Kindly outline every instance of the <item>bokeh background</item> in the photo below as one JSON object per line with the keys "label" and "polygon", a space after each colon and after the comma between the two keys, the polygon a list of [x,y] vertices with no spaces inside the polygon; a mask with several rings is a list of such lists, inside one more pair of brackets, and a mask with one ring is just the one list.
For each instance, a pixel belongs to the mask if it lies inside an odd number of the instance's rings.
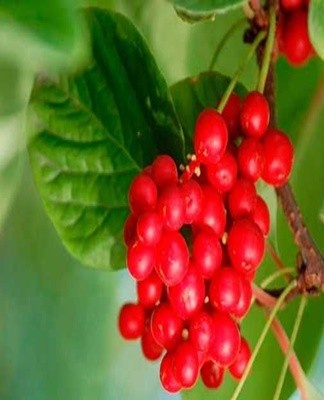
{"label": "bokeh background", "polygon": [[[0,376],[0,398],[6,400],[137,400],[177,398],[165,394],[160,388],[157,363],[149,364],[141,356],[139,343],[126,343],[119,337],[116,326],[118,311],[123,302],[135,299],[134,285],[126,271],[110,272],[90,269],[81,265],[67,253],[46,214],[35,188],[26,150],[24,111],[0,118]],[[323,163],[324,135],[324,94],[316,88],[323,83],[323,63],[315,58],[304,68],[293,70],[284,60],[280,60],[278,68],[279,113],[280,126],[288,132],[296,144],[297,160],[293,178],[293,184],[302,208],[320,246],[324,250],[324,236],[322,215],[324,195],[324,167]],[[161,0],[122,0],[108,1],[100,0],[97,4],[117,9],[130,17],[144,35],[169,84],[206,69],[222,34],[238,16],[238,12],[196,25],[186,24],[178,18],[169,2]],[[241,40],[242,29],[231,38],[216,65],[217,70],[230,75],[234,72],[239,60],[247,51]],[[324,341],[322,340],[312,365],[310,379],[317,387],[324,390]],[[282,217],[278,216],[278,238],[279,248],[287,247],[292,248],[290,236]],[[256,81],[256,65],[252,63],[241,79],[251,89]],[[22,96],[29,91],[30,77],[22,83]],[[292,265],[294,252],[283,252],[285,260]],[[313,314],[307,321],[310,328],[317,315]],[[309,345],[306,340],[301,346]],[[4,69],[0,67],[1,76]],[[251,400],[262,398],[257,396]]]}

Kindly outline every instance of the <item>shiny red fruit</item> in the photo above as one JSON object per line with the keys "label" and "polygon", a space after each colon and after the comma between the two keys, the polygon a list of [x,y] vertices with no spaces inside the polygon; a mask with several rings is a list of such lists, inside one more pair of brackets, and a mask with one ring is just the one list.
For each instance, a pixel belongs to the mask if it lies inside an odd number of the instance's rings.
{"label": "shiny red fruit", "polygon": [[152,210],[155,208],[157,200],[157,189],[156,185],[152,179],[145,172],[136,176],[133,180],[130,187],[128,195],[129,204],[131,209],[132,213],[136,216],[144,212]]}
{"label": "shiny red fruit", "polygon": [[202,380],[205,386],[210,389],[217,389],[222,384],[224,377],[224,372],[225,372],[224,368],[220,367],[217,363],[211,360],[209,360],[204,363],[201,369],[200,374]]}
{"label": "shiny red fruit", "polygon": [[241,379],[243,375],[247,365],[251,357],[251,351],[248,343],[242,336],[241,340],[241,344],[239,352],[234,362],[234,363],[229,366],[229,370],[232,376],[237,379],[239,380]]}
{"label": "shiny red fruit", "polygon": [[143,307],[140,305],[131,303],[127,303],[122,306],[119,314],[119,318],[118,322],[120,334],[124,339],[131,340],[137,339],[141,336],[144,331],[145,321],[145,315]]}
{"label": "shiny red fruit", "polygon": [[258,138],[262,136],[266,131],[268,127],[270,118],[270,112],[269,105],[265,97],[260,93],[256,91],[252,91],[244,98],[242,103],[240,117],[241,127],[245,135]]}
{"label": "shiny red fruit", "polygon": [[194,386],[198,378],[199,370],[199,365],[197,351],[190,341],[184,341],[179,344],[175,350],[173,356],[173,374],[177,381],[179,381],[182,387],[188,389]]}

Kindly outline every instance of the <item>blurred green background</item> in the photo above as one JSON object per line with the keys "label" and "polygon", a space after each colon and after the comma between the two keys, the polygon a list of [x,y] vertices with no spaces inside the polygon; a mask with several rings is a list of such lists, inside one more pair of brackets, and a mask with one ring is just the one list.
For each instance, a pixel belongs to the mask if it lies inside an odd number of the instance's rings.
{"label": "blurred green background", "polygon": [[[30,89],[33,66],[23,73],[11,69],[21,80],[19,87],[22,110],[14,113],[6,112],[0,118],[0,221],[1,225],[0,254],[0,398],[6,400],[78,400],[163,399],[170,398],[160,388],[157,363],[149,364],[140,356],[139,343],[126,343],[119,337],[116,327],[118,311],[123,301],[135,299],[134,286],[126,271],[108,272],[89,269],[82,266],[66,252],[45,213],[34,185],[25,147],[24,105]],[[297,156],[293,182],[298,199],[320,247],[324,251],[324,232],[320,217],[324,202],[323,127],[324,120],[323,93],[317,93],[316,114],[309,113],[318,83],[323,81],[323,63],[313,59],[307,67],[294,71],[284,60],[280,60],[278,67],[279,125],[290,134],[296,145]],[[238,16],[238,12],[207,22],[191,25],[180,20],[168,2],[160,0],[123,0],[109,1],[100,0],[97,4],[112,6],[130,17],[142,32],[170,85],[182,78],[196,74],[208,67],[213,52],[223,33]],[[247,49],[240,40],[242,29],[234,35],[224,49],[216,69],[230,76]],[[278,243],[286,262],[291,264],[294,257],[294,250],[283,217],[278,215]],[[324,390],[324,344],[319,347],[312,374],[315,383]],[[251,89],[256,83],[256,66],[253,62],[241,79]],[[0,64],[1,80],[7,69]],[[37,68],[46,68],[41,62]]]}

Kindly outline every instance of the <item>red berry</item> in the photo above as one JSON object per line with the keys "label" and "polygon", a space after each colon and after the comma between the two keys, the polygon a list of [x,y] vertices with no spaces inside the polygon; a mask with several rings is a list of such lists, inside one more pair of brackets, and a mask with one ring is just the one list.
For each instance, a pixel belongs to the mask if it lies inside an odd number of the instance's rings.
{"label": "red berry", "polygon": [[175,393],[179,392],[182,388],[182,386],[179,381],[175,378],[173,371],[173,354],[171,353],[166,353],[161,362],[160,367],[160,380],[163,387],[167,392],[171,393]]}
{"label": "red berry", "polygon": [[262,143],[261,145],[260,141],[254,138],[244,138],[239,148],[238,153],[238,161],[239,171],[242,176],[254,182],[258,180],[261,175],[263,169],[264,163],[264,157]]}
{"label": "red berry", "polygon": [[260,93],[256,91],[252,91],[245,97],[242,103],[240,118],[241,126],[243,131],[245,135],[255,137],[261,137],[266,131],[268,127],[270,116],[270,111],[268,103],[265,97]]}
{"label": "red berry", "polygon": [[156,307],[151,316],[151,330],[154,340],[160,345],[168,350],[169,350],[175,347],[181,339],[183,327],[183,323],[180,317],[176,313],[173,309],[170,304],[166,303],[162,303]]}
{"label": "red berry", "polygon": [[122,306],[119,315],[119,330],[123,338],[128,340],[132,340],[140,338],[144,330],[145,320],[145,314],[143,308],[137,304],[127,303]]}
{"label": "red berry", "polygon": [[234,363],[229,366],[229,370],[232,376],[237,379],[240,380],[242,377],[249,361],[251,356],[251,351],[248,343],[242,336],[241,341],[241,343],[240,350],[234,362]]}
{"label": "red berry", "polygon": [[145,279],[141,281],[137,281],[137,294],[139,303],[145,308],[149,309],[154,308],[161,298],[163,291],[164,286],[163,283],[155,271],[153,270],[151,274]]}
{"label": "red berry", "polygon": [[240,134],[240,113],[241,99],[236,93],[232,92],[222,112],[222,115],[225,121],[228,131],[229,137],[234,138]]}
{"label": "red berry", "polygon": [[214,335],[209,351],[210,358],[215,362],[219,364],[222,368],[230,365],[235,361],[240,348],[240,333],[236,323],[234,322],[228,314],[219,312],[213,313],[214,331]]}
{"label": "red berry", "polygon": [[210,303],[220,311],[223,311],[229,313],[233,311],[236,307],[239,301],[241,293],[241,278],[238,272],[234,268],[230,267],[222,267],[217,270],[211,281],[209,289],[209,295]]}
{"label": "red berry", "polygon": [[239,271],[246,273],[257,269],[263,259],[265,248],[265,243],[263,235],[258,226],[252,221],[248,219],[243,219],[235,221],[229,232],[227,244],[228,253],[233,266]]}
{"label": "red berry", "polygon": [[247,313],[250,307],[252,299],[252,289],[250,281],[245,277],[241,275],[241,279],[240,294],[239,300],[235,307],[231,312],[231,315],[236,318],[243,318]]}
{"label": "red berry", "polygon": [[136,176],[132,182],[130,187],[128,196],[129,202],[130,207],[133,214],[137,216],[143,212],[151,210],[155,208],[157,200],[157,188],[153,180],[147,175],[147,174],[143,173]]}
{"label": "red berry", "polygon": [[280,0],[280,5],[286,10],[292,11],[291,10],[301,9],[303,5],[303,0]]}
{"label": "red berry", "polygon": [[236,160],[233,155],[229,152],[225,152],[225,153],[218,163],[214,164],[207,165],[207,173],[208,181],[220,192],[226,192],[230,190],[233,186],[236,180],[237,174],[237,164]]}
{"label": "red berry", "polygon": [[182,194],[184,198],[185,206],[185,215],[184,224],[191,224],[195,222],[199,217],[202,205],[203,197],[203,193],[201,187],[198,182],[192,179],[184,182],[181,187],[182,190]]}
{"label": "red berry", "polygon": [[191,319],[189,327],[189,338],[191,342],[197,350],[203,352],[208,351],[210,345],[213,338],[214,330],[213,320],[210,314],[204,311],[201,311],[195,316]]}
{"label": "red berry", "polygon": [[204,196],[202,205],[202,209],[199,217],[198,224],[200,226],[207,226],[211,228],[215,232],[218,237],[222,236],[224,232],[226,223],[226,213],[222,197],[216,190],[211,187],[205,186],[203,189],[203,194]]}
{"label": "red berry", "polygon": [[144,279],[148,277],[151,273],[154,268],[155,264],[155,250],[152,246],[148,246],[140,241],[136,241],[128,250],[127,255],[127,265],[129,272],[134,279],[139,281]]}
{"label": "red berry", "polygon": [[124,235],[123,233],[124,243],[129,247],[136,239],[136,232],[137,218],[132,214],[130,214],[127,218],[124,225]]}
{"label": "red berry", "polygon": [[244,179],[238,179],[229,194],[228,201],[228,208],[233,219],[237,219],[243,217],[248,216],[252,214],[255,208],[257,199],[257,195],[256,190],[254,185],[251,181]]}
{"label": "red berry", "polygon": [[305,63],[312,56],[313,52],[312,44],[311,44],[308,32],[308,11],[301,8],[297,10],[290,13],[286,16],[283,39],[285,44],[285,53],[288,60],[292,65],[299,66]]}
{"label": "red berry", "polygon": [[175,231],[170,231],[164,233],[157,247],[156,260],[156,271],[166,286],[172,286],[180,283],[187,271],[189,262],[189,251],[185,240],[179,232]]}
{"label": "red berry", "polygon": [[168,228],[172,230],[179,230],[183,224],[185,219],[185,203],[183,194],[181,189],[177,185],[166,187],[159,197],[157,205],[157,209],[162,218],[164,225]]}
{"label": "red berry", "polygon": [[140,240],[147,245],[156,245],[159,241],[162,235],[163,223],[162,219],[160,215],[154,211],[149,211],[142,214],[138,217],[137,226],[137,235]]}
{"label": "red berry", "polygon": [[222,250],[221,245],[216,234],[210,228],[206,227],[198,232],[195,236],[193,241],[192,252],[193,258],[196,265],[202,277],[206,279],[210,279],[214,274],[216,270],[220,267],[222,259]]}
{"label": "red berry", "polygon": [[269,184],[277,187],[282,185],[287,182],[291,172],[293,164],[294,152],[293,146],[288,137],[281,131],[274,129],[270,129],[264,137],[263,142],[265,161],[263,172],[261,176],[264,181]]}
{"label": "red berry", "polygon": [[213,389],[217,389],[222,384],[224,376],[224,368],[222,368],[215,362],[211,360],[204,362],[200,372],[201,378],[204,384],[207,388]]}
{"label": "red berry", "polygon": [[269,232],[270,228],[270,213],[267,205],[265,201],[259,196],[257,196],[257,200],[255,208],[252,214],[251,213],[251,218],[258,226],[262,232],[264,236],[267,236]]}
{"label": "red berry", "polygon": [[170,185],[176,185],[178,180],[178,175],[176,163],[174,161],[169,155],[161,155],[156,157],[156,158],[152,164],[152,169],[151,171],[152,177],[156,184],[159,188],[163,188]]}
{"label": "red berry", "polygon": [[150,360],[151,361],[157,360],[162,355],[163,351],[163,347],[158,344],[155,340],[152,334],[150,326],[147,326],[145,329],[143,334],[141,338],[141,346],[142,352],[146,359]]}
{"label": "red berry", "polygon": [[198,379],[199,369],[198,357],[197,352],[193,345],[188,341],[184,341],[179,344],[175,350],[173,357],[173,373],[176,379],[179,381],[183,388],[192,388]]}
{"label": "red berry", "polygon": [[184,320],[189,319],[195,315],[201,308],[204,302],[205,296],[205,285],[203,279],[197,270],[194,264],[191,263],[186,274],[183,278],[181,282],[173,286],[168,288],[168,296],[170,303],[173,307],[177,314]]}
{"label": "red berry", "polygon": [[217,163],[223,155],[227,146],[228,134],[226,124],[222,116],[214,109],[209,108],[202,111],[198,117],[194,133],[194,147],[198,160],[206,164]]}

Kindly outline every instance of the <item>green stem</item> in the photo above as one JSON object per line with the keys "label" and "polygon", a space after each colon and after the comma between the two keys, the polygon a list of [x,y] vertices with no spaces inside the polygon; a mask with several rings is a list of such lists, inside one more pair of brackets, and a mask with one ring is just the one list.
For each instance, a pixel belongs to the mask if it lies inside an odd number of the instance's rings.
{"label": "green stem", "polygon": [[246,367],[245,371],[230,400],[237,400],[238,397],[246,381],[250,371],[259,351],[270,328],[273,320],[284,302],[286,297],[292,289],[296,288],[297,282],[294,280],[287,286],[278,299],[274,307],[271,312],[267,321],[257,342],[248,364]]}
{"label": "green stem", "polygon": [[259,286],[263,289],[270,285],[273,281],[282,276],[287,276],[285,275],[289,274],[289,276],[293,277],[293,273],[295,272],[295,268],[290,267],[286,267],[276,271],[272,274],[263,280]]}
{"label": "green stem", "polygon": [[247,21],[246,18],[242,18],[237,21],[229,28],[218,45],[214,53],[211,61],[209,67],[209,71],[213,70],[216,62],[220,53],[231,36],[242,26],[247,25]]}
{"label": "green stem", "polygon": [[275,11],[272,6],[269,13],[270,23],[268,35],[264,51],[264,55],[260,72],[259,81],[257,89],[261,93],[263,93],[265,86],[271,61],[273,47],[274,45],[276,26],[276,15]]}
{"label": "green stem", "polygon": [[306,296],[302,296],[296,318],[291,336],[289,345],[285,358],[281,371],[277,385],[273,400],[279,400],[279,396],[280,396],[289,364],[290,357],[293,351],[293,347],[298,333],[300,324],[302,319],[303,313],[305,309],[306,303]]}
{"label": "green stem", "polygon": [[231,81],[223,95],[217,109],[220,113],[222,112],[227,102],[229,97],[234,89],[236,84],[242,73],[244,71],[259,45],[266,36],[266,32],[262,31],[260,31],[256,37],[249,50],[249,51],[237,70],[235,74],[233,76]]}

